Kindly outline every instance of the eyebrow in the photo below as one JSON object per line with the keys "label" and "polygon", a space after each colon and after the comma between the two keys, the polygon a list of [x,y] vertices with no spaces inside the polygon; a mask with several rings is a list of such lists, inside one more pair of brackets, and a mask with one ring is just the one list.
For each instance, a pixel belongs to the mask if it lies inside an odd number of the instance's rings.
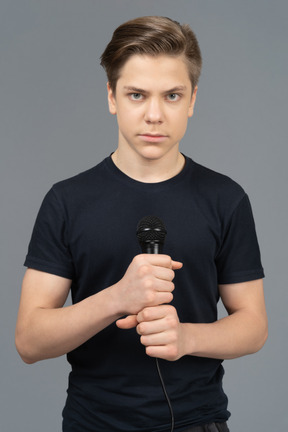
{"label": "eyebrow", "polygon": [[[187,90],[187,87],[183,85],[180,85],[164,91],[163,93],[166,94],[174,93],[179,92],[183,92]],[[124,86],[124,90],[130,91],[136,93],[142,93],[146,94],[149,93],[145,90],[137,87],[131,86]]]}

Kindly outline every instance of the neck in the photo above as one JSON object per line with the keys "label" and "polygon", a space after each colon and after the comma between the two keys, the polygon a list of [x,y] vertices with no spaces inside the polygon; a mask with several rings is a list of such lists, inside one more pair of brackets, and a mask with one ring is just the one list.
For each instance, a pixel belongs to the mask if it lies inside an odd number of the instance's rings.
{"label": "neck", "polygon": [[112,159],[117,168],[132,179],[145,183],[156,183],[164,181],[174,177],[181,172],[185,164],[185,157],[178,151],[174,156],[164,160],[160,159],[152,160],[141,159],[137,161],[133,160],[127,160],[127,157],[123,156],[122,155],[118,148],[112,155]]}

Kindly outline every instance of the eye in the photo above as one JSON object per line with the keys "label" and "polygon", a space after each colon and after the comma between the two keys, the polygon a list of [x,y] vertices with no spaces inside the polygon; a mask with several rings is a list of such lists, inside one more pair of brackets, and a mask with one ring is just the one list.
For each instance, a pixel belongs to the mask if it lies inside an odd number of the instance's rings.
{"label": "eye", "polygon": [[167,97],[168,101],[175,102],[173,101],[178,101],[180,97],[180,95],[176,93],[170,93],[172,94],[168,94]]}
{"label": "eye", "polygon": [[140,93],[131,93],[130,95],[129,93],[129,98],[130,96],[131,100],[136,101],[138,101],[142,99],[142,94]]}

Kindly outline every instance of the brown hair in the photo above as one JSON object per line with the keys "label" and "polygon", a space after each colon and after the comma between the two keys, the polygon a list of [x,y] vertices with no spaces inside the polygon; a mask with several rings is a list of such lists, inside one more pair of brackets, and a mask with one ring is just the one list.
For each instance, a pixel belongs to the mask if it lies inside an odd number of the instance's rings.
{"label": "brown hair", "polygon": [[133,55],[137,54],[154,56],[163,55],[179,56],[184,54],[192,87],[193,90],[198,82],[201,70],[202,62],[201,54],[197,39],[191,28],[187,24],[181,25],[176,21],[169,18],[156,16],[149,16],[145,17],[140,17],[129,21],[119,26],[114,32],[111,40],[107,46],[101,57],[101,64],[106,72],[111,89],[115,93],[116,89],[116,85],[119,78],[121,69],[129,58]]}

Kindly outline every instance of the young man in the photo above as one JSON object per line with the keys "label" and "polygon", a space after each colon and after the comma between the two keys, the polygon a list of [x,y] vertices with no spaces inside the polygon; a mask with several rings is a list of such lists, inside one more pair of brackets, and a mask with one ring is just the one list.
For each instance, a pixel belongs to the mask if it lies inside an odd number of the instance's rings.
{"label": "young man", "polygon": [[[267,324],[262,285],[263,272],[250,204],[247,196],[241,187],[228,178],[201,166],[179,152],[179,144],[185,132],[188,118],[192,118],[201,66],[201,55],[196,38],[189,27],[162,17],[142,17],[123,24],[117,29],[102,56],[102,63],[108,75],[108,101],[110,113],[118,117],[119,139],[116,151],[97,166],[77,176],[54,185],[44,199],[36,221],[25,264],[28,268],[24,278],[16,332],[16,345],[23,360],[29,363],[66,354],[71,366],[67,401],[63,413],[63,432],[105,431],[162,432],[171,430],[169,410],[154,363],[158,358],[175,420],[174,431],[228,431],[227,398],[222,389],[223,361],[255,352],[263,346],[267,335]],[[163,219],[168,233],[165,245],[165,254],[140,254],[135,234],[138,221],[149,213]],[[227,317],[217,321],[217,303],[220,296],[228,312]],[[73,305],[62,307],[71,289]]]}

